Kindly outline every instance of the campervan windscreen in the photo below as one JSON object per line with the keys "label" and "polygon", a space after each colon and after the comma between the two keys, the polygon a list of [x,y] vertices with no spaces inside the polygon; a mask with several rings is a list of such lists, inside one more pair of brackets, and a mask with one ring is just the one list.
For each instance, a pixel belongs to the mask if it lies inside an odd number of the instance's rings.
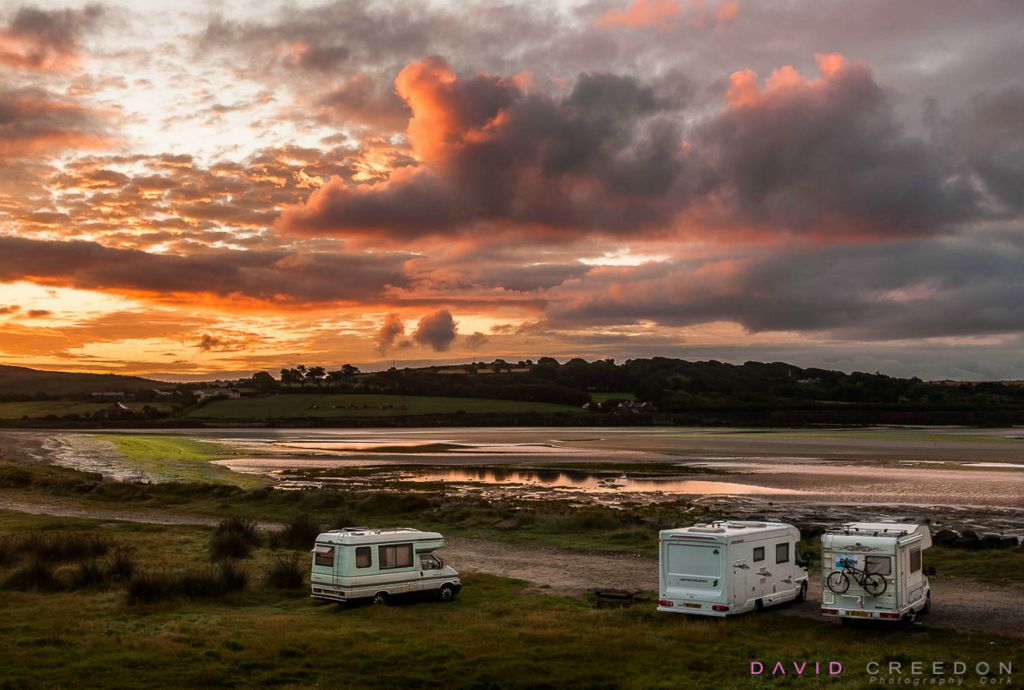
{"label": "campervan windscreen", "polygon": [[671,543],[668,550],[668,569],[671,574],[709,577],[720,576],[722,571],[721,550],[721,545],[700,545]]}

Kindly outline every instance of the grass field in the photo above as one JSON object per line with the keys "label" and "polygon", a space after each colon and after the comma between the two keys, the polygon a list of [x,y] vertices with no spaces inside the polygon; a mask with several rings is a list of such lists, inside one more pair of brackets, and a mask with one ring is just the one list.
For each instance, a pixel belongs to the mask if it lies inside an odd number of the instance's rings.
{"label": "grass field", "polygon": [[94,434],[93,437],[113,443],[119,453],[133,468],[179,481],[210,482],[233,484],[244,487],[260,486],[266,482],[261,478],[233,472],[210,461],[226,456],[224,449],[216,444],[196,440],[181,436],[140,434]]}
{"label": "grass field", "polygon": [[[704,620],[657,613],[652,601],[621,609],[594,609],[586,599],[542,595],[513,580],[477,575],[465,576],[463,593],[452,603],[423,602],[384,607],[316,605],[301,591],[270,590],[261,577],[275,552],[263,547],[239,564],[249,574],[246,589],[217,598],[172,600],[154,604],[128,604],[122,584],[75,591],[2,591],[0,605],[0,688],[72,687],[284,687],[673,688],[747,688],[767,682],[784,687],[867,688],[866,662],[917,661],[1013,662],[1017,670],[1024,661],[1019,641],[993,635],[924,630],[846,627],[822,620],[791,617],[776,609],[726,620]],[[206,567],[210,528],[144,526],[31,516],[0,511],[0,537],[30,533],[67,536],[99,533],[131,549],[140,570]],[[836,678],[794,677],[751,679],[750,661],[841,661],[845,671]],[[0,583],[6,580],[17,564],[0,565]],[[963,687],[981,686],[972,674]]]}
{"label": "grass field", "polygon": [[539,402],[446,397],[361,394],[283,394],[263,397],[213,401],[190,412],[188,417],[211,419],[263,419],[408,416],[435,414],[481,413],[579,413],[579,409],[572,406]]}
{"label": "grass field", "polygon": [[590,394],[591,400],[598,403],[602,403],[609,400],[638,400],[633,392],[591,392]]}
{"label": "grass field", "polygon": [[[74,414],[83,417],[87,417],[110,406],[110,402],[88,402],[76,400],[45,400],[41,401],[17,402],[0,402],[0,419],[44,418],[50,415],[61,417]],[[148,405],[162,412],[170,411],[173,407],[167,403],[154,402],[150,403],[138,402],[126,402],[126,406],[135,413],[141,413],[143,408]]]}

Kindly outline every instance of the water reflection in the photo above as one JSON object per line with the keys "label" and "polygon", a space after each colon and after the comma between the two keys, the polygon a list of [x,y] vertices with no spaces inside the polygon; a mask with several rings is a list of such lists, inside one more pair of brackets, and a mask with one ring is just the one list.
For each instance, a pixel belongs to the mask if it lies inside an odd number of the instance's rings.
{"label": "water reflection", "polygon": [[439,481],[496,485],[537,485],[549,488],[564,488],[582,490],[592,493],[666,493],[686,495],[769,495],[802,493],[795,490],[729,482],[685,479],[674,477],[657,478],[653,477],[639,478],[633,477],[600,475],[552,470],[516,470],[496,468],[455,468],[417,471],[404,478],[411,481],[434,482]]}

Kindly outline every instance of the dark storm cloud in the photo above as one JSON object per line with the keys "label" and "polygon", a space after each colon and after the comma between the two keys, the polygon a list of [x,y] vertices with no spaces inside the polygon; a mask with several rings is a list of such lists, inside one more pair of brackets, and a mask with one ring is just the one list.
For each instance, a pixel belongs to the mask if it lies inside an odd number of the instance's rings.
{"label": "dark storm cloud", "polygon": [[448,310],[443,308],[424,316],[418,321],[416,329],[413,334],[413,340],[419,344],[429,346],[434,350],[440,352],[448,350],[457,335],[457,324]]}
{"label": "dark storm cloud", "polygon": [[486,75],[457,78],[445,62],[435,58],[407,66],[396,79],[396,88],[413,111],[408,137],[423,166],[381,188],[360,189],[335,180],[313,194],[306,206],[285,211],[280,225],[287,230],[303,233],[372,234],[411,237],[489,222],[529,225],[571,234],[593,229],[619,233],[665,225],[691,192],[678,128],[667,118],[658,117],[662,105],[653,90],[633,78],[606,74],[583,74],[565,99],[525,92],[513,81]]}
{"label": "dark storm cloud", "polygon": [[998,205],[1013,212],[1024,211],[1024,86],[1016,85],[1005,89],[981,93],[973,99],[963,119],[957,125],[957,135],[973,168],[984,181],[986,189],[993,195]]}
{"label": "dark storm cloud", "polygon": [[761,92],[751,81],[754,75],[734,74],[730,97],[734,105],[699,128],[692,138],[706,155],[717,177],[716,193],[724,195],[736,220],[799,229],[851,224],[851,231],[884,236],[933,232],[948,223],[978,215],[977,197],[964,168],[935,144],[908,134],[895,116],[886,93],[863,63],[847,63],[837,56],[821,56],[823,76],[809,83],[794,72],[778,71],[768,80],[768,87]]}
{"label": "dark storm cloud", "polygon": [[1024,332],[1024,281],[1020,276],[1024,246],[986,239],[951,239],[821,247],[771,254],[746,261],[717,263],[683,262],[652,264],[630,268],[594,270],[577,284],[552,292],[544,328],[556,325],[619,324],[648,320],[672,327],[719,321],[736,322],[751,332],[774,331],[825,332],[835,337],[868,340],[889,340]]}
{"label": "dark storm cloud", "polygon": [[83,35],[97,28],[105,13],[104,6],[92,4],[80,9],[67,9],[47,10],[32,6],[22,6],[13,14],[8,25],[0,30],[0,63],[27,68],[40,68],[52,66],[54,62],[62,58],[77,58],[80,47],[79,43]]}
{"label": "dark storm cloud", "polygon": [[408,346],[410,343],[404,339],[405,333],[405,324],[401,316],[395,313],[387,313],[376,333],[376,344],[378,352],[385,354],[393,349],[400,349]]}
{"label": "dark storm cloud", "polygon": [[104,142],[104,121],[97,112],[40,88],[27,87],[16,89],[5,89],[0,86],[0,161],[7,158],[42,152],[64,149],[96,148]]}
{"label": "dark storm cloud", "polygon": [[321,109],[320,120],[337,124],[355,123],[392,131],[404,130],[410,114],[409,109],[395,93],[392,85],[389,80],[382,80],[366,74],[356,74],[336,85],[331,91],[320,98],[316,103]]}
{"label": "dark storm cloud", "polygon": [[[285,230],[305,234],[371,235],[395,240],[453,231],[475,233],[481,224],[511,225],[536,236],[554,235],[665,233],[686,214],[717,225],[804,231],[831,237],[893,237],[933,234],[984,215],[969,162],[946,141],[911,134],[897,117],[889,96],[865,65],[833,55],[819,56],[821,76],[809,80],[788,67],[769,75],[764,87],[752,72],[735,73],[728,92],[729,106],[685,132],[660,94],[633,77],[583,73],[564,99],[521,89],[515,82],[486,74],[460,78],[439,58],[410,64],[397,77],[396,88],[413,112],[407,134],[422,166],[384,185],[366,188],[335,180],[312,194],[306,205],[285,210],[280,225]],[[988,154],[981,177],[1012,186],[1014,164]],[[992,119],[1018,104],[1006,95],[998,104],[978,108],[976,117]],[[968,138],[984,151],[987,139]],[[1004,130],[1018,121],[1004,115]],[[972,125],[973,129],[992,130],[994,126]]]}
{"label": "dark storm cloud", "polygon": [[402,265],[407,256],[378,254],[344,254],[317,252],[293,253],[282,251],[208,251],[186,256],[148,253],[134,250],[109,248],[92,242],[74,241],[66,242],[40,241],[0,235],[0,283],[30,278],[40,283],[87,289],[106,289],[161,294],[211,294],[223,297],[241,297],[270,302],[320,302],[377,299],[385,288],[405,285]]}

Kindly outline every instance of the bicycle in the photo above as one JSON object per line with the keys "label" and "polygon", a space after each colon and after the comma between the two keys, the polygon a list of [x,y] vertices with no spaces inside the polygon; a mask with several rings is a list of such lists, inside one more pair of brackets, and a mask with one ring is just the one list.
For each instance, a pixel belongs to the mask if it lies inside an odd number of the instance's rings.
{"label": "bicycle", "polygon": [[852,579],[863,588],[866,593],[876,597],[881,596],[886,590],[887,582],[884,577],[876,573],[867,573],[853,566],[847,558],[841,561],[843,568],[830,573],[826,580],[827,587],[836,594],[842,594],[848,591]]}

